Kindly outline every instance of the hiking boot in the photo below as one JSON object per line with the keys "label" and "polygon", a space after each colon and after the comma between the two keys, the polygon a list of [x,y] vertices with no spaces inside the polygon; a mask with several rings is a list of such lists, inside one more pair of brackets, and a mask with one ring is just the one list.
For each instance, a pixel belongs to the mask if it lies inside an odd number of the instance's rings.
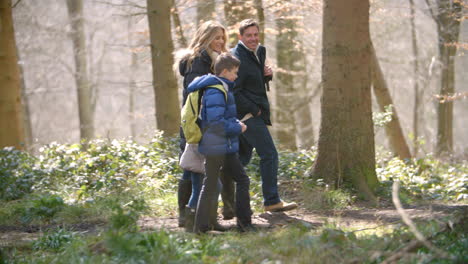
{"label": "hiking boot", "polygon": [[196,211],[197,210],[189,207],[186,207],[185,210],[185,231],[190,233],[194,232],[194,226]]}
{"label": "hiking boot", "polygon": [[264,205],[264,210],[266,211],[275,212],[279,212],[292,210],[297,208],[299,206],[294,202],[288,203],[281,201],[279,203],[271,205],[265,206]]}
{"label": "hiking boot", "polygon": [[187,180],[181,179],[180,181],[179,179],[177,198],[178,196],[178,210],[179,208],[178,225],[180,227],[184,227],[185,223],[185,210],[186,206],[188,203],[191,195],[192,189],[192,184],[191,180]]}

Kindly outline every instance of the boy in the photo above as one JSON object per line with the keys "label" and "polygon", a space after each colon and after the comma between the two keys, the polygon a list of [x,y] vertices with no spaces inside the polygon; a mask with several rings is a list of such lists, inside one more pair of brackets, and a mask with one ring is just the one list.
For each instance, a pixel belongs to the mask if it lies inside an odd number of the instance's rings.
{"label": "boy", "polygon": [[[238,136],[248,128],[236,118],[237,112],[234,97],[232,91],[240,63],[238,59],[228,53],[222,53],[217,58],[214,65],[215,75],[208,74],[195,79],[188,87],[188,93],[201,89],[205,89],[201,102],[200,114],[201,118],[201,128],[203,135],[199,145],[199,152],[205,156],[206,160],[205,164],[206,176],[203,183],[196,212],[194,228],[194,233],[204,233],[210,230],[210,213],[215,212],[217,203],[217,184],[220,173],[224,173],[228,177],[232,177],[236,184],[236,204],[237,226],[241,232],[254,230],[251,220],[252,212],[250,206],[249,186],[250,182],[237,156],[239,148]],[[222,85],[225,91],[208,87],[214,85]]]}

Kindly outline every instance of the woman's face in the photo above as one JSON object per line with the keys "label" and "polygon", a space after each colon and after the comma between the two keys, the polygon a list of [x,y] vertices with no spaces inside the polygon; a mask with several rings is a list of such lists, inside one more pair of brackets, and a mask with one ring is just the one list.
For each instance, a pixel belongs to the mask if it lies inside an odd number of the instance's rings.
{"label": "woman's face", "polygon": [[217,29],[215,35],[215,37],[208,46],[214,51],[221,53],[225,44],[223,30],[221,29]]}

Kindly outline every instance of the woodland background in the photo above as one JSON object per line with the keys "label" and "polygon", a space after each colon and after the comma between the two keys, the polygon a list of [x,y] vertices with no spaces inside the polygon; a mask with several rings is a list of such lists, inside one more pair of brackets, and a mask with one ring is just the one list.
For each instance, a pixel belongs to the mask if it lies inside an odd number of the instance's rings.
{"label": "woodland background", "polygon": [[[364,263],[468,263],[468,114],[467,2],[459,0],[272,0],[70,0],[64,1],[0,0],[0,263]],[[178,164],[181,84],[180,76],[173,69],[177,51],[186,47],[199,22],[209,19],[218,20],[228,28],[230,48],[236,43],[237,23],[248,16],[258,19],[264,32],[260,41],[267,46],[267,60],[275,72],[269,96],[273,110],[273,132],[279,151],[278,183],[281,198],[299,203],[299,209],[285,213],[263,212],[259,156],[254,156],[246,171],[250,178],[250,191],[253,220],[258,232],[238,233],[234,220],[218,220],[232,229],[220,236],[192,234],[178,227],[177,186],[183,172]]]}
{"label": "woodland background", "polygon": [[[86,80],[92,89],[91,96],[95,131],[94,136],[100,138],[118,138],[131,137],[141,142],[147,141],[157,127],[155,107],[148,21],[145,1],[84,1],[82,10],[85,50],[78,55],[74,53],[72,42],[72,28],[66,2],[49,0],[35,1],[16,1],[13,11],[15,34],[22,77],[24,106],[30,133],[28,148],[33,149],[53,141],[64,143],[78,142],[80,138],[75,58],[81,56],[86,65]],[[176,51],[183,48],[192,37],[198,22],[211,18],[217,20],[227,27],[231,33],[230,48],[236,43],[236,22],[245,17],[258,18],[259,10],[263,11],[265,36],[264,44],[267,48],[267,60],[273,67],[276,76],[283,74],[293,79],[282,83],[276,77],[269,95],[274,112],[272,130],[281,145],[291,149],[312,147],[317,140],[320,122],[322,1],[264,1],[261,9],[256,9],[261,1],[174,0],[171,7],[172,41]],[[384,76],[400,120],[403,133],[414,155],[416,143],[418,150],[416,154],[422,156],[433,151],[436,143],[438,94],[440,90],[440,68],[437,27],[428,4],[433,8],[434,2],[424,0],[372,0],[371,4],[370,17],[371,38]],[[468,61],[466,46],[468,38],[468,22],[462,20],[455,59],[455,92],[461,95],[454,102],[453,141],[454,153],[466,157],[468,150],[468,102],[466,98],[468,91]],[[388,146],[385,130],[376,128],[376,145]],[[177,87],[165,87],[161,91],[177,89],[180,98],[180,81]],[[417,85],[419,101],[415,111],[415,85]],[[373,107],[375,112],[380,111],[374,98]],[[286,136],[278,130],[279,126],[285,128]],[[292,58],[295,62],[285,61],[284,56]],[[410,4],[414,4],[414,15],[411,14]],[[412,29],[414,30],[415,42],[413,47]],[[287,47],[294,47],[294,53]],[[282,112],[287,118],[280,118]],[[226,20],[226,12],[231,15]],[[415,131],[418,138],[414,140]]]}

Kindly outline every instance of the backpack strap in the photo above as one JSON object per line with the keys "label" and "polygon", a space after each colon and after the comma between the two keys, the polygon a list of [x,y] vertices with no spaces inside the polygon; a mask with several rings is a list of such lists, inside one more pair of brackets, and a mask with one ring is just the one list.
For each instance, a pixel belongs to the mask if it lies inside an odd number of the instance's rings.
{"label": "backpack strap", "polygon": [[217,85],[208,86],[204,89],[209,88],[214,88],[222,91],[225,96],[225,100],[227,101],[227,92],[224,87],[224,86],[220,84],[215,84]]}

